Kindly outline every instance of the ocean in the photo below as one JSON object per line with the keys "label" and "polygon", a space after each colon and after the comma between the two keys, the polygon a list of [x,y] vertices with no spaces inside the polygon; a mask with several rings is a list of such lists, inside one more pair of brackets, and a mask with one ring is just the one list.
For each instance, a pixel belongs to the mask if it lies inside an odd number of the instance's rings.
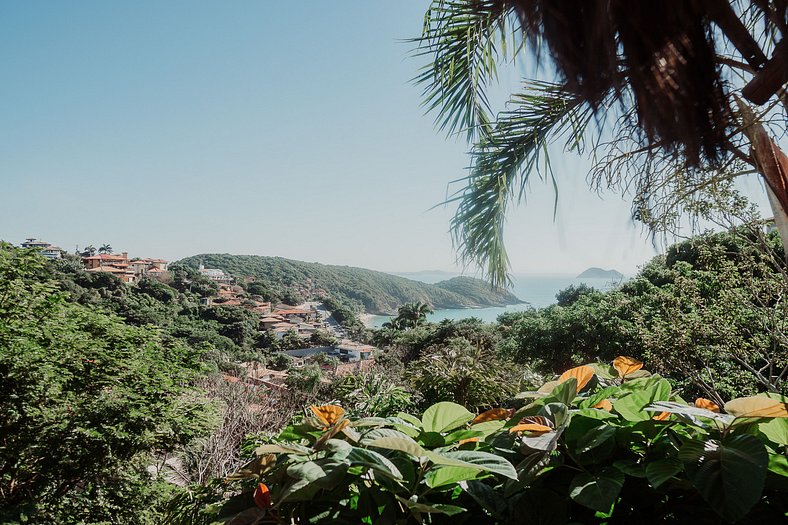
{"label": "ocean", "polygon": [[[521,311],[530,308],[538,308],[548,306],[556,302],[555,295],[560,291],[572,285],[578,285],[584,283],[599,290],[609,290],[620,283],[606,279],[580,279],[572,275],[562,275],[523,274],[512,276],[513,282],[512,293],[520,299],[528,303],[501,307],[495,307],[472,309],[453,309],[437,310],[427,318],[429,322],[438,322],[445,319],[456,320],[474,317],[486,322],[495,322],[501,313]],[[428,283],[433,283],[450,278],[457,275],[443,272],[419,272],[396,274],[407,278]],[[374,316],[368,319],[368,325],[374,328],[378,328],[392,318],[388,316]]]}

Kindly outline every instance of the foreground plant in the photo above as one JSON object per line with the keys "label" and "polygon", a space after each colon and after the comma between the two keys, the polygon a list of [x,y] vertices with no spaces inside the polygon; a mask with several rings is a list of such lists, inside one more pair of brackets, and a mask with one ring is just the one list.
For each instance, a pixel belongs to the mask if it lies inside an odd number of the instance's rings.
{"label": "foreground plant", "polygon": [[518,394],[522,407],[515,409],[496,408],[476,415],[456,403],[444,402],[429,407],[420,418],[402,412],[397,417],[349,419],[340,406],[311,406],[305,419],[284,429],[275,442],[256,449],[256,458],[231,478],[241,483],[214,518],[235,525],[247,523],[508,523],[662,523],[692,520],[696,523],[745,522],[776,523],[788,517],[788,407],[784,398],[772,394],[735,399],[720,407],[705,398],[688,403],[675,393],[666,379],[643,370],[641,362],[622,356],[610,364],[595,363],[571,369],[536,391]]}

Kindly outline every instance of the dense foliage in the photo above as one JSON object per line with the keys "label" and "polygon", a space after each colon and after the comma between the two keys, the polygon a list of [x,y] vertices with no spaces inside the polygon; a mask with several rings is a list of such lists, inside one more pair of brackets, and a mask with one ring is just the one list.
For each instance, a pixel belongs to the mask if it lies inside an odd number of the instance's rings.
{"label": "dense foliage", "polygon": [[504,290],[493,289],[485,282],[467,277],[453,279],[432,285],[366,269],[309,263],[276,257],[218,254],[201,254],[183,259],[178,263],[196,268],[202,263],[207,267],[220,268],[233,275],[243,277],[254,277],[257,286],[270,290],[273,297],[282,298],[285,293],[298,293],[300,298],[321,297],[325,295],[354,302],[371,314],[393,314],[401,304],[420,301],[431,305],[435,308],[460,308],[472,306],[498,306],[518,303],[518,299]]}
{"label": "dense foliage", "polygon": [[189,383],[202,371],[197,351],[164,336],[157,329],[132,326],[102,309],[69,302],[67,294],[60,292],[44,259],[35,253],[0,244],[0,523],[157,523],[155,508],[172,487],[148,472],[153,453],[167,451],[189,442],[207,426],[205,406]]}
{"label": "dense foliage", "polygon": [[788,304],[785,299],[788,286],[781,260],[779,239],[773,234],[765,250],[735,232],[703,236],[675,245],[645,266],[637,276],[615,290],[603,293],[588,289],[573,289],[559,293],[559,304],[542,309],[504,315],[499,320],[506,336],[499,349],[518,362],[526,363],[543,372],[555,372],[585,361],[600,359],[608,360],[620,354],[632,355],[650,362],[654,370],[672,379],[687,395],[703,395],[720,403],[735,396],[763,391],[784,392],[788,381]]}
{"label": "dense foliage", "polygon": [[535,391],[519,394],[525,405],[517,409],[495,408],[475,416],[461,405],[445,401],[428,407],[420,418],[403,412],[394,417],[348,418],[339,405],[311,406],[306,418],[285,428],[273,443],[258,446],[254,459],[233,478],[248,480],[214,517],[240,525],[262,519],[278,523],[620,523],[733,523],[778,523],[788,515],[788,405],[780,395],[734,398],[722,408],[702,397],[689,404],[673,392],[668,380],[643,370],[640,361],[620,356],[611,365],[600,363],[573,368]]}

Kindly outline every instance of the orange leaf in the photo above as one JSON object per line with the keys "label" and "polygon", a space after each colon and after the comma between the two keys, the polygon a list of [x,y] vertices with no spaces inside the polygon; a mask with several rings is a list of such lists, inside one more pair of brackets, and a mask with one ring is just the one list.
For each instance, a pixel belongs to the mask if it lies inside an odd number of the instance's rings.
{"label": "orange leaf", "polygon": [[643,367],[643,363],[633,358],[625,356],[619,356],[613,360],[613,366],[618,372],[620,377],[622,378],[630,374],[639,370]]}
{"label": "orange leaf", "polygon": [[594,376],[594,371],[592,367],[583,364],[582,366],[576,367],[566,371],[559,377],[558,382],[562,383],[573,377],[577,380],[577,392],[580,392]]}
{"label": "orange leaf", "polygon": [[526,423],[524,424],[519,424],[509,429],[509,433],[520,432],[530,432],[538,434],[542,434],[554,430],[548,426],[535,423]]}
{"label": "orange leaf", "polygon": [[264,510],[272,506],[272,501],[270,492],[267,486],[263,483],[259,483],[254,493],[253,498],[254,502],[259,508]]}
{"label": "orange leaf", "polygon": [[720,413],[720,407],[716,404],[710,400],[705,398],[697,398],[694,403],[695,407],[702,408],[713,412]]}
{"label": "orange leaf", "polygon": [[341,419],[345,412],[341,407],[334,405],[326,405],[320,406],[310,405],[310,409],[321,422],[327,427],[333,425],[340,419]]}
{"label": "orange leaf", "polygon": [[613,407],[611,402],[607,399],[604,399],[593,406],[592,408],[596,408],[605,410],[609,412],[611,411]]}
{"label": "orange leaf", "polygon": [[458,442],[458,445],[462,445],[466,443],[474,442],[478,442],[479,441],[479,437],[473,437],[469,438],[463,439]]}
{"label": "orange leaf", "polygon": [[499,420],[506,420],[510,418],[514,413],[514,409],[493,408],[482,413],[475,417],[471,422],[471,425],[488,421]]}
{"label": "orange leaf", "polygon": [[668,419],[671,413],[667,412],[661,412],[661,413],[652,417],[653,420],[663,421]]}

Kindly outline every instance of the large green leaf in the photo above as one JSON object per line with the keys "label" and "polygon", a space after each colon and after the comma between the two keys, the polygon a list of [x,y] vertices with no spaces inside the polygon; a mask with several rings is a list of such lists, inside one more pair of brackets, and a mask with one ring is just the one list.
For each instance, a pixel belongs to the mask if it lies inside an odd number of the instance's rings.
{"label": "large green leaf", "polygon": [[775,418],[768,421],[764,422],[758,424],[758,429],[771,441],[783,447],[788,447],[788,419],[784,418]]}
{"label": "large green leaf", "polygon": [[504,458],[493,454],[481,451],[461,451],[448,452],[440,454],[444,457],[472,465],[480,469],[485,471],[499,474],[512,479],[517,479],[517,474],[514,468],[510,462]]}
{"label": "large green leaf", "polygon": [[440,402],[429,407],[424,413],[421,421],[424,431],[429,432],[445,432],[453,430],[461,426],[474,418],[474,414],[461,405],[451,402]]}
{"label": "large green leaf", "polygon": [[470,494],[477,503],[494,517],[498,519],[503,519],[507,509],[507,503],[506,499],[494,489],[482,481],[469,480],[467,481],[461,481],[459,484],[466,493]]}
{"label": "large green leaf", "polygon": [[617,499],[624,482],[624,474],[616,468],[606,468],[596,473],[581,473],[575,476],[570,484],[570,497],[579,504],[600,512],[608,513]]}
{"label": "large green leaf", "polygon": [[665,458],[649,462],[646,466],[646,476],[649,482],[653,487],[657,488],[683,470],[683,463],[677,458]]}
{"label": "large green leaf", "polygon": [[717,440],[695,441],[686,441],[680,450],[679,455],[689,479],[713,509],[727,521],[732,522],[742,518],[760,499],[766,476],[769,458],[763,443],[757,437],[742,434],[730,437],[721,442]]}
{"label": "large green leaf", "polygon": [[614,410],[629,421],[643,421],[651,418],[652,414],[644,410],[645,407],[658,401],[666,401],[669,399],[671,392],[670,384],[665,380],[656,376],[648,379],[638,379],[628,384],[639,382],[637,388],[631,389],[631,393],[613,401]]}
{"label": "large green leaf", "polygon": [[476,467],[452,466],[435,466],[425,474],[424,479],[427,485],[431,488],[437,488],[442,486],[454,484],[460,481],[471,480],[477,477],[482,471]]}
{"label": "large green leaf", "polygon": [[402,475],[397,467],[386,457],[372,450],[357,447],[353,447],[346,458],[353,465],[362,465],[370,467],[379,472],[397,479],[402,479]]}
{"label": "large green leaf", "polygon": [[427,455],[427,451],[412,439],[406,436],[404,437],[397,437],[392,436],[388,437],[380,437],[366,443],[367,446],[377,448],[381,448],[391,450],[400,451],[416,457],[423,457]]}

